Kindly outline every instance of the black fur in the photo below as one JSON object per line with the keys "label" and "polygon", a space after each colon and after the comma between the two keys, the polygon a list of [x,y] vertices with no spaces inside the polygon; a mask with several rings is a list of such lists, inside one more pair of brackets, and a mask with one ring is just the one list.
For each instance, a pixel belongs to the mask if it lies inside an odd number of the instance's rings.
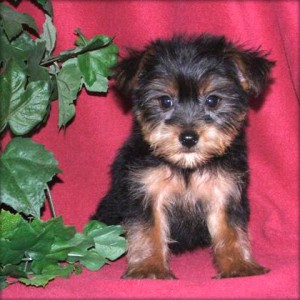
{"label": "black fur", "polygon": [[[101,201],[93,218],[109,224],[130,224],[138,221],[149,224],[153,221],[151,203],[145,204],[142,199],[132,195],[131,191],[139,188],[130,178],[130,172],[167,165],[174,173],[183,177],[188,188],[191,174],[195,172],[201,173],[205,171],[212,172],[223,170],[238,177],[242,197],[240,201],[228,201],[227,216],[232,225],[238,225],[246,229],[249,218],[249,211],[247,195],[248,177],[248,170],[245,134],[246,118],[239,120],[240,116],[247,113],[249,97],[259,94],[268,81],[268,73],[274,63],[266,59],[266,54],[258,51],[244,50],[221,37],[202,35],[198,37],[177,36],[169,40],[158,40],[151,43],[142,51],[133,51],[129,57],[122,60],[115,71],[116,85],[119,90],[132,99],[135,118],[132,132],[128,140],[120,150],[112,166],[112,183],[110,191]],[[232,134],[232,127],[239,130],[224,153],[213,155],[206,160],[186,167],[180,162],[169,159],[168,155],[157,155],[152,146],[145,138],[141,128],[146,123],[155,128],[163,123],[167,126],[176,126],[183,130],[187,128],[199,128],[211,125],[224,134]],[[173,206],[166,208],[172,241],[168,246],[175,253],[193,249],[198,246],[208,246],[212,240],[207,228],[205,212],[199,201],[192,212],[186,212],[179,198]],[[222,99],[220,107],[210,111],[205,106],[205,100],[209,96],[203,92],[199,92],[203,86],[209,86],[212,82],[215,87],[213,93]],[[176,89],[176,100],[172,111],[166,112],[162,110],[157,99],[170,92],[165,90],[167,85],[172,85],[171,89]]]}

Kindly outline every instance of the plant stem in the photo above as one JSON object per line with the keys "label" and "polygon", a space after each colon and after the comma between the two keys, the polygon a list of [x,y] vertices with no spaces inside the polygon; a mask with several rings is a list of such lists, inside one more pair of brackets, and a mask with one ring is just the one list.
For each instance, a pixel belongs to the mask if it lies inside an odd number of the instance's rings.
{"label": "plant stem", "polygon": [[32,258],[28,257],[24,258],[23,257],[22,261],[25,261],[24,270],[24,272],[27,272],[28,263],[32,261]]}
{"label": "plant stem", "polygon": [[48,200],[50,205],[51,213],[53,218],[56,218],[56,214],[53,200],[50,190],[48,186],[49,185],[46,185],[46,189],[48,196]]}
{"label": "plant stem", "polygon": [[88,52],[101,49],[111,43],[114,39],[114,37],[112,38],[108,41],[104,43],[95,42],[89,45],[88,44],[88,40],[84,37],[80,31],[81,30],[77,30],[76,32],[80,39],[86,44],[85,46],[81,46],[69,49],[65,51],[60,52],[58,55],[52,56],[44,60],[39,64],[42,66],[46,66],[58,61],[59,62],[63,62],[71,58],[77,57],[79,55]]}

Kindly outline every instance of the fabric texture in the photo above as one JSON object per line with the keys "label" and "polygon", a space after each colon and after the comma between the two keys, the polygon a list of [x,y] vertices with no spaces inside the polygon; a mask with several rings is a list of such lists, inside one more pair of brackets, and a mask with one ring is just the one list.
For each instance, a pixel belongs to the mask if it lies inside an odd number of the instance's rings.
{"label": "fabric texture", "polygon": [[[73,275],[68,279],[55,279],[44,288],[26,287],[20,284],[11,285],[2,293],[3,299],[210,299],[299,299],[299,213],[298,190],[299,174],[298,170],[299,78],[299,1],[121,1],[84,1],[52,0],[54,9],[54,21],[58,31],[56,53],[72,47],[75,39],[74,30],[79,27],[89,38],[96,34],[115,36],[115,42],[120,48],[121,57],[128,47],[141,48],[149,41],[161,37],[169,37],[176,33],[199,34],[205,32],[222,35],[249,48],[261,48],[271,52],[269,58],[277,62],[272,72],[273,82],[261,96],[252,100],[247,131],[251,174],[249,193],[251,212],[251,219],[249,227],[253,253],[258,262],[272,270],[263,276],[218,280],[212,279],[216,272],[209,249],[202,249],[171,258],[171,268],[179,279],[174,281],[120,280],[126,264],[125,257],[95,272],[85,270],[81,275]],[[132,118],[127,103],[111,90],[106,96],[89,95],[83,90],[76,104],[76,118],[65,130],[58,131],[58,102],[53,102],[49,121],[45,127],[32,137],[35,141],[43,144],[53,152],[63,173],[58,175],[59,180],[51,187],[58,215],[62,215],[66,224],[73,225],[80,231],[95,209],[98,202],[108,189],[110,181],[109,168],[118,150],[129,134]],[[35,15],[42,30],[43,15],[32,3],[25,1],[19,7],[20,11]],[[43,218],[51,217],[47,205]],[[10,138],[8,133],[4,138],[5,144]]]}

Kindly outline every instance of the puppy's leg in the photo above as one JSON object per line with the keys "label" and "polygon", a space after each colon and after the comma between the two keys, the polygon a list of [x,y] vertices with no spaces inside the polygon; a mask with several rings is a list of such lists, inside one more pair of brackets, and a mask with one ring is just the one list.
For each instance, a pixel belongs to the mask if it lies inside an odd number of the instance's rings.
{"label": "puppy's leg", "polygon": [[174,279],[175,277],[170,270],[168,262],[169,256],[169,248],[168,246],[170,233],[167,212],[167,207],[180,185],[166,165],[161,167],[149,168],[131,173],[131,198],[136,200],[133,213],[134,215],[137,207],[142,206],[143,208],[138,215],[136,215],[126,222],[125,226],[127,231],[128,247],[128,266],[123,278],[141,278],[164,279]]}
{"label": "puppy's leg", "polygon": [[135,224],[127,226],[128,251],[127,255],[128,263],[127,269],[122,278],[139,279],[143,278],[156,279],[175,279],[175,277],[169,268],[168,261],[168,247],[167,242],[161,221],[156,215],[154,218],[153,224]]}
{"label": "puppy's leg", "polygon": [[219,274],[214,278],[222,278],[247,276],[263,274],[269,272],[269,270],[261,266],[255,261],[251,255],[249,242],[247,232],[238,225],[232,225],[228,220],[226,213],[225,208],[209,212],[208,221],[208,225],[212,238],[213,244],[214,258],[216,265],[219,270]]}

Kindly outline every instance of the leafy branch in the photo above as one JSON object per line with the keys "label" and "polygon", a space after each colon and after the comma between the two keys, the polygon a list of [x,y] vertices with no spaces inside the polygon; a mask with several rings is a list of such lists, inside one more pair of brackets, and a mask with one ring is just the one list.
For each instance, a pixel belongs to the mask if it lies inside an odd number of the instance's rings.
{"label": "leafy branch", "polygon": [[80,29],[76,29],[75,34],[79,36],[78,40],[74,43],[79,46],[78,47],[70,49],[66,51],[64,51],[57,55],[47,58],[39,64],[43,66],[51,64],[57,61],[63,62],[64,61],[71,58],[76,57],[81,54],[83,54],[87,52],[96,50],[103,47],[108,46],[113,40],[112,38],[105,36],[97,36],[93,38],[89,42],[86,38],[82,33]]}
{"label": "leafy branch", "polygon": [[20,214],[12,214],[7,211],[2,211],[0,215],[1,236],[0,243],[1,250],[0,255],[0,287],[4,288],[10,283],[15,283],[15,281],[8,282],[6,277],[16,278],[18,281],[27,285],[44,286],[51,280],[57,277],[67,278],[73,273],[80,274],[83,266],[90,270],[98,270],[105,264],[116,259],[123,254],[126,246],[125,239],[121,236],[124,230],[119,226],[106,226],[105,224],[95,221],[91,221],[86,224],[82,233],[76,231],[73,226],[65,226],[61,217],[51,219],[45,222],[35,218],[31,223],[27,222]]}
{"label": "leafy branch", "polygon": [[[37,27],[33,18],[27,14],[17,12],[0,2],[0,41],[2,48],[0,55],[0,64],[4,69],[0,78],[0,96],[2,100],[0,105],[0,133],[8,126],[15,135],[22,135],[30,133],[33,129],[44,121],[49,113],[51,100],[59,100],[59,117],[58,124],[59,128],[67,125],[75,117],[75,107],[74,102],[83,86],[90,92],[106,93],[108,89],[108,79],[111,75],[111,68],[116,64],[118,51],[117,46],[113,44],[113,39],[104,35],[98,35],[89,40],[78,28],[75,32],[78,37],[74,42],[77,47],[62,52],[57,55],[51,56],[55,47],[56,37],[56,31],[51,17],[47,14],[43,28],[44,32],[35,41],[23,27],[31,29],[37,34]],[[49,2],[39,0],[39,4]]]}
{"label": "leafy branch", "polygon": [[[126,251],[126,243],[121,226],[108,226],[96,221],[87,222],[82,233],[76,232],[74,227],[64,225],[61,217],[56,217],[54,206],[48,183],[61,171],[53,154],[42,145],[36,143],[30,138],[24,138],[20,136],[33,135],[36,129],[47,122],[50,111],[51,102],[57,100],[59,105],[58,128],[66,127],[75,116],[75,101],[83,88],[90,92],[103,94],[107,92],[111,70],[117,60],[118,48],[113,42],[113,38],[103,35],[98,35],[89,40],[78,28],[75,32],[77,38],[74,43],[76,47],[53,55],[56,41],[56,31],[52,16],[53,9],[50,0],[31,0],[45,12],[45,21],[43,25],[43,33],[39,34],[35,21],[30,15],[18,12],[10,6],[0,2],[0,134],[10,130],[13,137],[0,156],[0,227],[1,231],[0,242],[0,290],[17,281],[27,285],[44,286],[51,280],[58,276],[68,278],[72,273],[79,274],[83,266],[91,270],[96,270],[121,256]],[[47,221],[40,220],[40,213],[46,199],[45,190],[49,199],[53,218]],[[22,0],[9,0],[16,7]]]}

